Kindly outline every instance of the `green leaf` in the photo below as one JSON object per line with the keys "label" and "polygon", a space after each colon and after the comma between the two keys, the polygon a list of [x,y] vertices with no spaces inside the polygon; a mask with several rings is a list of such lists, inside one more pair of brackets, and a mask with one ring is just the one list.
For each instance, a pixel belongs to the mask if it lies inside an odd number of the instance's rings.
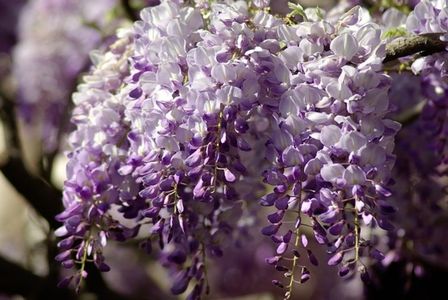
{"label": "green leaf", "polygon": [[307,17],[306,15],[303,7],[299,4],[294,3],[292,2],[288,2],[288,6],[291,10],[291,11],[288,15],[291,17],[297,16],[298,15],[303,17],[305,21],[306,19],[307,21]]}
{"label": "green leaf", "polygon": [[288,2],[288,5],[289,9],[294,10],[298,8],[301,8],[303,11],[303,7],[299,4],[294,3],[292,2]]}
{"label": "green leaf", "polygon": [[316,9],[316,13],[319,19],[322,20],[323,20],[324,16],[323,17],[323,13],[319,6],[317,6]]}
{"label": "green leaf", "polygon": [[383,33],[382,37],[383,39],[399,37],[404,36],[406,36],[408,33],[404,27],[394,27],[396,28],[391,28]]}

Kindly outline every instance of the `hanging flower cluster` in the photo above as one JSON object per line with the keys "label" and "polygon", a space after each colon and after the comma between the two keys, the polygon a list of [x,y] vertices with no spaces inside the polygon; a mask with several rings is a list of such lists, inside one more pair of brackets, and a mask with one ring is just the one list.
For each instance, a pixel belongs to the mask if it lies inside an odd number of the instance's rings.
{"label": "hanging flower cluster", "polygon": [[19,24],[19,41],[14,50],[14,61],[13,70],[17,79],[18,91],[19,118],[24,121],[28,128],[37,127],[37,133],[42,140],[42,150],[47,153],[57,150],[59,134],[66,133],[61,128],[68,126],[64,123],[69,105],[70,94],[75,86],[80,72],[86,71],[89,60],[89,52],[96,48],[100,47],[103,42],[103,37],[111,34],[122,20],[107,21],[104,15],[108,14],[118,2],[114,0],[97,0],[92,6],[92,1],[80,0],[31,0],[25,7],[20,17]]}
{"label": "hanging flower cluster", "polygon": [[[390,98],[396,107],[394,114],[397,119],[401,119],[405,125],[397,137],[397,164],[394,170],[393,177],[396,182],[392,189],[393,193],[391,200],[400,213],[393,218],[398,230],[389,233],[387,243],[388,252],[382,266],[383,271],[393,263],[404,263],[405,267],[402,273],[406,276],[425,277],[427,268],[422,261],[445,261],[447,256],[442,237],[445,227],[440,225],[446,217],[446,202],[448,198],[446,186],[448,143],[447,139],[448,127],[448,102],[447,67],[448,57],[445,51],[427,56],[420,57],[409,63],[408,59],[403,59],[403,66],[412,72],[398,72],[393,75]],[[448,7],[446,1],[422,1],[416,5],[413,11],[407,16],[401,13],[394,12],[395,17],[394,26],[403,28],[408,35],[429,34],[440,35],[442,40],[447,31],[447,19]],[[411,220],[406,216],[415,215]],[[416,114],[420,109],[421,115]]]}
{"label": "hanging flower cluster", "polygon": [[161,249],[160,260],[173,277],[172,293],[181,294],[191,285],[188,299],[198,299],[209,290],[207,279],[207,257],[221,256],[228,241],[236,238],[249,224],[245,221],[259,203],[270,211],[260,232],[273,240],[276,254],[265,259],[286,277],[286,283],[277,278],[272,282],[285,290],[285,298],[290,298],[293,284],[306,282],[310,276],[305,255],[314,266],[319,263],[310,248],[309,233],[330,255],[327,264],[338,265],[341,277],[354,272],[359,267],[363,280],[368,278],[364,258],[382,259],[383,255],[369,238],[371,228],[393,229],[387,217],[393,209],[386,199],[391,195],[387,187],[394,162],[394,137],[401,125],[387,118],[390,108],[388,95],[392,79],[382,71],[382,62],[386,54],[382,28],[372,22],[367,12],[358,6],[334,20],[325,20],[323,10],[291,5],[291,12],[284,18],[268,13],[269,1],[255,1],[251,7],[244,1],[211,3],[197,0],[196,7],[177,1],[161,1],[160,5],[144,9],[132,30],[120,31],[118,41],[106,52],[93,54],[94,67],[73,96],[75,107],[71,121],[77,126],[70,138],[71,149],[64,192],[65,211],[57,217],[64,225],[56,233],[65,239],[58,243],[61,251],[57,258],[67,268],[80,267],[78,272],[64,280],[66,284],[73,281],[78,288],[82,278],[87,276],[84,265],[91,259],[101,271],[108,271],[102,251],[109,239],[124,241],[138,236],[145,251],[150,252],[156,244]]}
{"label": "hanging flower cluster", "polygon": [[[448,57],[447,53],[438,53],[430,56],[419,58],[412,63],[412,71],[421,78],[422,95],[427,101],[422,113],[423,123],[427,132],[431,139],[431,149],[440,155],[440,165],[446,170],[448,163],[448,142],[447,138],[448,128]],[[426,34],[428,33],[445,34],[440,37],[446,40],[448,29],[448,3],[445,1],[423,1],[416,6],[414,10],[407,19],[406,26],[409,32],[416,34]]]}

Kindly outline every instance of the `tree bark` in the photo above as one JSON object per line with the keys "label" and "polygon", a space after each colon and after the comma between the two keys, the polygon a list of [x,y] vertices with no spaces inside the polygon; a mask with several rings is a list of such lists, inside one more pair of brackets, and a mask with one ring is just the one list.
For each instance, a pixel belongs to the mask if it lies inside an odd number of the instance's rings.
{"label": "tree bark", "polygon": [[415,36],[400,38],[393,41],[386,46],[386,57],[383,62],[386,63],[402,57],[417,54],[421,54],[425,56],[439,52],[445,51],[448,46],[447,42],[440,40],[442,33],[429,33]]}

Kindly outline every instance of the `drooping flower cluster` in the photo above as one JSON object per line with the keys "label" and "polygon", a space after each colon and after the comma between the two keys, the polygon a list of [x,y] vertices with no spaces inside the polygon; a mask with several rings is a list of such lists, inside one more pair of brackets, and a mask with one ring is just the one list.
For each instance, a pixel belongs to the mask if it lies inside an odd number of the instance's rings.
{"label": "drooping flower cluster", "polygon": [[[427,109],[427,99],[422,91],[426,88],[424,78],[407,73],[393,74],[393,81],[390,97],[391,101],[398,106],[394,117],[403,122],[403,128],[396,138],[396,151],[397,161],[393,171],[394,184],[391,188],[392,194],[390,201],[397,211],[392,220],[396,227],[394,231],[388,232],[387,238],[382,238],[380,242],[386,251],[384,260],[375,266],[375,285],[372,289],[389,293],[393,293],[399,297],[406,297],[415,296],[415,291],[418,291],[417,297],[427,294],[415,288],[426,282],[431,282],[429,286],[437,283],[432,280],[444,273],[437,268],[431,269],[437,265],[443,271],[448,253],[446,249],[444,236],[447,229],[446,222],[448,214],[446,204],[448,199],[446,167],[440,164],[443,153],[434,147],[433,124],[434,120],[425,118],[425,112],[418,116],[416,112]],[[389,285],[388,276],[399,278],[400,285]],[[413,283],[409,290],[406,285],[411,279]],[[428,297],[434,297],[432,292]]]}
{"label": "drooping flower cluster", "polygon": [[[448,142],[447,138],[448,128],[448,53],[437,53],[433,55],[416,59],[412,65],[412,71],[421,78],[422,96],[426,99],[426,104],[423,109],[422,120],[429,136],[432,140],[431,146],[440,156],[440,163],[445,169],[448,164]],[[441,33],[440,38],[446,40],[448,29],[448,3],[445,1],[423,1],[416,6],[414,10],[407,19],[406,24],[408,31],[415,34],[434,33]]]}
{"label": "drooping flower cluster", "polygon": [[60,127],[68,126],[64,122],[69,104],[70,95],[73,91],[80,72],[86,71],[89,60],[89,52],[101,46],[102,34],[95,27],[101,28],[106,36],[111,33],[106,28],[110,25],[104,16],[116,5],[117,0],[104,0],[96,1],[92,6],[92,1],[62,0],[33,0],[28,3],[20,17],[19,30],[19,42],[14,51],[14,72],[18,82],[18,93],[19,115],[31,129],[36,126],[40,129],[36,132],[41,136],[43,152],[49,152],[57,150]]}
{"label": "drooping flower cluster", "polygon": [[[397,162],[392,175],[394,183],[391,187],[392,196],[388,202],[394,206],[386,209],[391,213],[397,209],[398,213],[390,217],[396,228],[380,239],[379,247],[386,251],[385,258],[381,263],[375,265],[375,284],[372,290],[382,291],[388,294],[395,292],[398,297],[419,297],[414,294],[414,286],[409,289],[405,282],[410,281],[416,286],[427,280],[433,280],[434,274],[428,273],[434,265],[444,266],[447,254],[442,236],[446,229],[445,222],[447,214],[446,207],[447,196],[446,189],[447,118],[446,67],[447,59],[445,51],[433,55],[424,52],[401,59],[385,67],[393,80],[389,96],[393,111],[388,117],[403,123],[403,128],[396,138],[396,150]],[[440,35],[443,41],[446,31],[446,1],[421,1],[407,4],[416,8],[407,17],[408,7],[400,7],[401,11],[394,8],[390,8],[374,16],[375,22],[383,28],[382,38],[388,43],[414,35],[431,33]],[[404,283],[400,285],[389,285],[389,275]]]}
{"label": "drooping flower cluster", "polygon": [[[250,62],[244,59],[239,63],[227,63],[231,57],[247,50],[236,48],[248,47],[245,40],[238,46],[237,35],[253,43],[245,34],[250,32],[243,23],[246,19],[245,6],[241,1],[233,7],[217,5],[213,8],[210,23],[221,30],[217,34],[207,31],[199,32],[204,23],[198,10],[165,1],[160,6],[142,11],[142,21],[136,22],[130,54],[129,76],[125,79],[116,76],[116,50],[105,55],[91,76],[86,77],[86,83],[74,97],[76,106],[73,119],[78,128],[72,135],[71,142],[74,150],[70,158],[68,177],[65,190],[65,204],[68,210],[58,218],[66,223],[61,232],[70,235],[69,240],[81,238],[76,244],[68,243],[68,247],[78,249],[77,260],[83,265],[87,257],[95,256],[100,258],[98,264],[102,267],[101,244],[108,238],[127,238],[137,232],[122,227],[113,220],[112,209],[118,206],[117,213],[136,222],[136,231],[143,224],[152,224],[145,234],[150,236],[142,246],[150,252],[153,239],[157,239],[164,250],[162,260],[174,266],[175,282],[172,289],[173,293],[182,293],[193,278],[197,283],[191,297],[196,298],[205,290],[205,252],[221,256],[220,246],[238,223],[242,196],[252,197],[258,186],[242,177],[249,172],[240,159],[240,151],[250,151],[249,138],[243,136],[249,129],[249,119],[258,117],[258,111],[252,111],[257,104],[250,90],[256,74],[245,66]],[[69,256],[61,255],[59,260],[72,262]],[[122,57],[118,62],[127,63],[126,57]],[[237,185],[241,186],[238,193],[234,190]]]}
{"label": "drooping flower cluster", "polygon": [[448,56],[445,52],[418,59],[413,63],[412,68],[413,72],[418,75],[421,79],[422,96],[426,99],[426,103],[422,113],[422,124],[426,130],[425,133],[431,141],[430,145],[432,149],[429,149],[439,154],[440,159],[439,163],[441,167],[439,171],[446,174],[448,162],[448,141],[447,137],[448,129],[448,84],[447,80],[448,76]]}
{"label": "drooping flower cluster", "polygon": [[[208,291],[207,274],[207,256],[222,256],[224,245],[244,228],[258,197],[264,194],[263,180],[273,191],[261,198],[261,205],[276,207],[268,217],[270,224],[261,231],[275,242],[277,255],[267,260],[287,276],[289,283],[285,296],[290,298],[293,282],[305,282],[311,274],[299,260],[304,248],[312,264],[318,263],[308,244],[305,228],[311,227],[316,241],[325,246],[332,255],[327,264],[341,265],[340,274],[345,275],[361,262],[360,256],[383,257],[361,232],[361,224],[389,229],[390,225],[383,215],[390,208],[384,200],[390,194],[386,187],[394,160],[394,136],[400,125],[384,117],[389,110],[388,91],[391,79],[380,71],[385,52],[380,29],[369,21],[364,11],[355,8],[332,23],[323,20],[319,10],[302,11],[299,5],[284,19],[261,10],[267,2],[258,0],[251,9],[245,1],[205,4],[193,8],[176,1],[163,1],[160,5],[143,10],[132,31],[121,34],[121,38],[106,53],[93,55],[95,66],[74,95],[75,108],[72,119],[76,127],[70,138],[71,149],[64,192],[65,211],[57,217],[65,224],[57,233],[65,237],[59,244],[62,251],[58,258],[68,269],[79,263],[81,270],[64,282],[75,280],[77,286],[87,274],[83,266],[91,258],[100,270],[107,271],[102,249],[109,239],[124,240],[138,236],[143,238],[142,247],[149,253],[156,242],[161,247],[160,260],[173,276],[172,293],[181,294],[193,283],[189,298],[196,299]],[[308,20],[297,25],[294,20],[301,17]]]}
{"label": "drooping flower cluster", "polygon": [[[385,200],[390,194],[386,187],[395,158],[392,153],[394,136],[400,127],[398,123],[384,118],[389,108],[388,93],[390,78],[377,70],[385,54],[384,47],[380,40],[381,30],[370,22],[360,22],[361,12],[355,10],[341,17],[335,25],[325,22],[304,22],[295,28],[297,45],[290,45],[279,54],[292,74],[291,85],[279,98],[277,125],[269,149],[274,168],[265,173],[265,182],[274,186],[274,190],[261,201],[263,205],[274,205],[277,210],[267,217],[272,224],[263,229],[263,233],[271,236],[278,245],[275,256],[267,260],[289,276],[289,290],[296,278],[301,282],[309,280],[309,271],[304,265],[298,265],[299,256],[306,254],[313,265],[318,263],[309,247],[304,228],[311,227],[317,243],[328,246],[328,250],[332,255],[327,264],[334,265],[341,264],[340,275],[344,276],[358,264],[360,255],[370,256],[381,259],[382,255],[361,234],[361,224],[372,226],[376,224],[385,229],[390,229],[390,225],[383,215],[386,204]],[[293,226],[282,225],[282,220],[289,222],[288,213],[294,213]],[[284,257],[293,260],[292,267],[285,267]],[[305,252],[298,251],[299,246],[305,247]],[[280,235],[278,231],[286,227]]]}
{"label": "drooping flower cluster", "polygon": [[63,266],[70,269],[77,264],[81,265],[79,273],[64,280],[61,284],[67,284],[74,280],[78,288],[82,277],[88,276],[84,270],[87,257],[92,258],[97,267],[104,272],[110,268],[105,264],[102,249],[106,244],[108,238],[113,237],[119,241],[135,235],[135,229],[126,227],[121,224],[109,214],[113,204],[117,202],[120,194],[124,194],[129,190],[136,189],[136,185],[130,180],[121,176],[118,171],[120,161],[119,157],[126,153],[125,145],[122,145],[126,138],[128,124],[124,120],[124,98],[119,98],[120,88],[123,80],[129,73],[127,60],[130,54],[130,38],[124,32],[122,37],[110,47],[110,52],[104,55],[94,54],[94,71],[84,78],[85,82],[78,87],[78,93],[74,94],[73,99],[76,106],[73,112],[72,120],[78,129],[71,135],[70,142],[74,150],[69,156],[70,161],[67,166],[67,175],[68,179],[65,183],[63,203],[67,209],[56,218],[65,224],[55,233],[63,238],[58,245],[61,252],[55,259],[62,262]]}
{"label": "drooping flower cluster", "polygon": [[[206,290],[206,269],[204,256],[207,252],[220,257],[222,244],[231,234],[240,213],[240,205],[234,201],[241,201],[246,189],[252,191],[253,186],[243,182],[248,170],[240,157],[240,151],[250,151],[251,147],[245,135],[249,128],[248,121],[258,103],[251,96],[249,90],[255,76],[244,59],[229,61],[233,55],[245,52],[246,43],[252,43],[245,22],[247,18],[246,6],[242,1],[233,6],[219,5],[212,6],[209,22],[216,32],[204,30],[202,16],[198,10],[165,2],[156,8],[142,12],[142,22],[137,22],[135,28],[136,35],[129,94],[130,100],[127,106],[126,115],[132,122],[129,135],[129,161],[119,170],[124,174],[131,174],[141,185],[140,197],[143,210],[138,217],[145,219],[154,224],[151,230],[152,236],[158,236],[159,242],[165,245],[166,263],[182,266],[190,256],[194,262],[177,274],[172,290],[175,294],[185,291],[190,280],[197,281],[191,297],[196,298]],[[244,40],[238,45],[238,35]]]}
{"label": "drooping flower cluster", "polygon": [[[445,51],[415,59],[409,67],[411,73],[403,73],[393,74],[393,81],[390,98],[397,108],[394,117],[404,123],[404,128],[397,137],[397,165],[394,171],[394,178],[396,182],[392,188],[393,194],[391,201],[400,212],[394,219],[397,230],[389,234],[388,246],[389,250],[383,263],[382,273],[393,263],[405,265],[403,277],[425,278],[428,264],[443,264],[447,254],[444,248],[442,235],[446,230],[445,222],[447,214],[446,205],[447,197],[446,184],[448,143],[447,139],[448,127],[448,110],[447,67],[448,57]],[[446,16],[447,10],[446,1],[421,1],[404,21],[407,31],[411,34],[420,34],[433,33],[440,34],[442,39],[447,30]],[[404,65],[409,62],[405,58]],[[408,219],[409,214],[414,218]]]}

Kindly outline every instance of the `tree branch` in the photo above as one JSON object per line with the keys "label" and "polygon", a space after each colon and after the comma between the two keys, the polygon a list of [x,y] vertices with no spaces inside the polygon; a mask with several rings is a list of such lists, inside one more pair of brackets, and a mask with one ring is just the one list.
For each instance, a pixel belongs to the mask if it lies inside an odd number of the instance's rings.
{"label": "tree branch", "polygon": [[0,116],[5,127],[5,131],[8,136],[8,160],[0,165],[0,170],[9,182],[42,217],[47,220],[51,228],[55,229],[61,225],[55,220],[55,216],[62,210],[62,193],[42,179],[30,173],[26,167],[21,156],[21,149],[15,117],[15,111],[14,102],[9,99],[6,95],[0,94],[2,100],[1,105]]}
{"label": "tree branch", "polygon": [[15,117],[15,106],[13,101],[4,93],[0,89],[0,96],[1,104],[0,117],[4,124],[6,128],[5,132],[7,136],[7,144],[9,148],[8,150],[10,154],[16,155],[20,155],[20,141],[18,135],[18,131],[16,122]]}
{"label": "tree branch", "polygon": [[55,220],[55,216],[62,210],[61,201],[62,196],[61,192],[55,189],[42,179],[31,174],[29,172],[26,168],[22,159],[16,156],[10,156],[7,162],[0,166],[0,170],[12,185],[28,202],[42,217],[46,219],[50,226],[50,227],[54,229],[60,226],[61,224]]}
{"label": "tree branch", "polygon": [[0,280],[0,291],[6,293],[10,295],[18,294],[26,297],[31,295],[35,293],[44,283],[44,279],[17,265],[1,257],[0,258],[0,276],[3,280]]}
{"label": "tree branch", "polygon": [[5,259],[0,256],[0,291],[8,295],[20,295],[28,299],[74,299],[74,293],[67,289],[61,289],[56,287],[56,282],[41,277],[36,275],[22,267]]}
{"label": "tree branch", "polygon": [[396,39],[386,46],[386,57],[383,62],[386,63],[402,57],[420,53],[426,56],[435,53],[445,51],[447,46],[448,46],[448,42],[440,40],[442,33],[429,33],[415,36],[400,38]]}

